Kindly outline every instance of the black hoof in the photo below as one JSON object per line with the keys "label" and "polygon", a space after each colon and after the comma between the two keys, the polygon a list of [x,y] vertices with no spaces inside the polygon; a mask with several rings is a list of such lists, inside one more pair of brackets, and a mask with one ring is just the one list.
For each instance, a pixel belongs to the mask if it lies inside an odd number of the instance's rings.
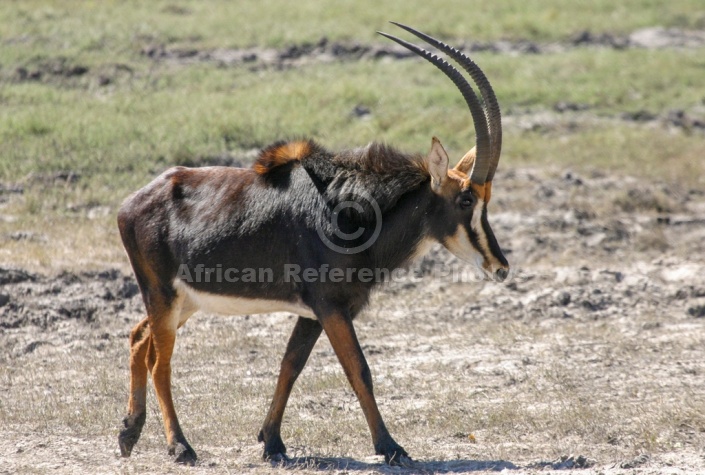
{"label": "black hoof", "polygon": [[263,460],[268,461],[276,465],[277,464],[286,463],[290,461],[290,458],[283,453],[269,453],[265,452],[263,455]]}
{"label": "black hoof", "polygon": [[395,443],[392,445],[376,450],[377,455],[383,455],[385,459],[385,462],[391,466],[409,466],[413,461],[408,455],[406,451],[400,446]]}
{"label": "black hoof", "polygon": [[169,447],[168,451],[170,455],[175,457],[175,462],[181,464],[193,466],[197,460],[197,456],[195,452],[187,442],[181,442]]}
{"label": "black hoof", "polygon": [[286,448],[280,436],[278,435],[272,437],[267,440],[265,438],[264,432],[261,430],[258,436],[258,442],[264,442],[263,460],[277,462],[284,462],[290,460],[286,455]]}
{"label": "black hoof", "polygon": [[125,427],[119,434],[118,439],[120,449],[122,457],[129,457],[135,444],[136,444],[140,437],[142,429],[144,425],[146,417],[146,413],[144,413],[139,415],[134,419],[129,416],[123,419],[123,423]]}
{"label": "black hoof", "polygon": [[399,454],[395,452],[395,453],[389,456],[385,456],[385,462],[391,466],[398,466],[402,467],[409,468],[413,466],[413,461],[406,453],[402,454]]}

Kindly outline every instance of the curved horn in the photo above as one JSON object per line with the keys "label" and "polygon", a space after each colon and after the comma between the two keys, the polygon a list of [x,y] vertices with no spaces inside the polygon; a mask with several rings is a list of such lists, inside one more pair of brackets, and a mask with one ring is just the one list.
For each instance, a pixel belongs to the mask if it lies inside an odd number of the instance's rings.
{"label": "curved horn", "polygon": [[383,36],[389,38],[427,60],[443,72],[446,76],[452,80],[463,96],[470,110],[475,127],[477,156],[471,175],[471,180],[479,185],[486,182],[490,165],[491,144],[488,125],[485,113],[476,95],[464,77],[450,64],[441,58],[415,45],[393,36],[382,32],[377,32]]}
{"label": "curved horn", "polygon": [[480,92],[486,107],[491,144],[491,154],[490,165],[488,170],[487,181],[492,181],[497,167],[501,152],[502,142],[502,129],[500,108],[495,94],[491,85],[485,74],[475,62],[457,49],[408,26],[392,21],[392,23],[409,32],[447,54],[461,65],[465,71],[469,74],[477,86]]}

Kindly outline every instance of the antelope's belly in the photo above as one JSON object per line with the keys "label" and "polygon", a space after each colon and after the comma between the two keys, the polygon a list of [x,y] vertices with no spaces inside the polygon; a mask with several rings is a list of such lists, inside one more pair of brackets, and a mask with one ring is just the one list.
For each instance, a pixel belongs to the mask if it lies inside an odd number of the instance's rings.
{"label": "antelope's belly", "polygon": [[184,298],[184,313],[200,310],[205,312],[226,315],[247,315],[280,312],[288,312],[308,318],[316,319],[312,309],[300,302],[294,302],[279,300],[249,298],[217,294],[196,290],[180,279],[175,279],[174,287]]}

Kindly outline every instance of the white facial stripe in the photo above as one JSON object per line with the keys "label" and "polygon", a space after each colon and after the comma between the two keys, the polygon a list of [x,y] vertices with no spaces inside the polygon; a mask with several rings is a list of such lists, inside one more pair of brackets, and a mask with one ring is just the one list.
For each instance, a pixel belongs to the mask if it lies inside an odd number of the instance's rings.
{"label": "white facial stripe", "polygon": [[[477,237],[477,243],[480,249],[476,249],[472,244],[465,228],[462,224],[458,226],[454,235],[446,239],[446,246],[453,254],[466,261],[474,263],[478,268],[488,272],[493,273],[499,268],[503,267],[490,251],[489,248],[488,238],[482,225],[482,214],[484,210],[485,204],[483,200],[478,200],[474,208],[470,224],[470,227]],[[485,268],[485,255],[487,256],[488,268]]]}
{"label": "white facial stripe", "polygon": [[489,251],[489,246],[485,232],[482,223],[482,215],[485,205],[484,201],[478,199],[474,209],[471,221],[471,228],[477,237],[478,243],[482,249],[483,253],[492,259],[492,255]]}
{"label": "white facial stripe", "polygon": [[455,234],[446,239],[446,247],[455,255],[461,259],[475,264],[479,269],[483,269],[484,258],[481,253],[477,251],[471,243],[464,226],[462,224],[457,227]]}

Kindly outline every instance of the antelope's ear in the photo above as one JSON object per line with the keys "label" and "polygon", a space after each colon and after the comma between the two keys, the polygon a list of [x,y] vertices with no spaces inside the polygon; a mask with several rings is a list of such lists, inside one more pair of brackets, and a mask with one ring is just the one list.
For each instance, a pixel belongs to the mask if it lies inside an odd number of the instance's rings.
{"label": "antelope's ear", "polygon": [[470,174],[475,162],[476,154],[476,147],[474,147],[466,153],[457,164],[454,169],[466,174]]}
{"label": "antelope's ear", "polygon": [[431,149],[426,159],[426,165],[431,177],[431,185],[434,190],[438,190],[444,183],[447,179],[449,159],[447,154],[440,142],[436,137],[433,137]]}

